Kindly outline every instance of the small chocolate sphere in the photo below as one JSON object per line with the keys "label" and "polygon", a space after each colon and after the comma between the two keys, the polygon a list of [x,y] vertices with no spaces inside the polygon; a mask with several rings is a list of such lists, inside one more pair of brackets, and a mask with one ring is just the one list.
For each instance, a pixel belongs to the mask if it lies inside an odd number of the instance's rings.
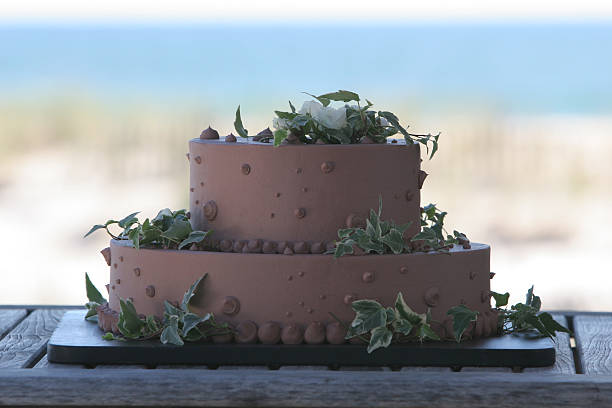
{"label": "small chocolate sphere", "polygon": [[342,344],[346,342],[345,337],[347,332],[345,328],[338,322],[334,322],[327,325],[326,330],[326,339],[328,343],[333,344]]}
{"label": "small chocolate sphere", "polygon": [[248,252],[251,253],[260,253],[262,250],[262,241],[258,239],[254,240],[249,240],[247,244]]}
{"label": "small chocolate sphere", "polygon": [[221,251],[226,252],[232,252],[233,248],[233,241],[231,240],[223,239],[225,240],[221,240],[219,246]]}
{"label": "small chocolate sphere", "polygon": [[310,252],[313,254],[320,254],[324,252],[325,252],[325,247],[324,243],[320,242],[313,242],[310,247]]}
{"label": "small chocolate sphere", "polygon": [[275,322],[267,322],[258,328],[258,337],[260,341],[264,344],[275,344],[279,342],[281,338],[281,329],[279,324]]}
{"label": "small chocolate sphere", "polygon": [[239,253],[242,252],[243,247],[246,245],[247,241],[235,241],[233,245],[233,252]]}
{"label": "small chocolate sphere", "polygon": [[291,323],[283,327],[281,334],[281,339],[284,344],[301,344],[304,339],[304,330],[300,325]]}
{"label": "small chocolate sphere", "polygon": [[425,303],[429,306],[434,307],[438,305],[440,295],[439,294],[439,289],[436,287],[432,287],[428,289],[427,290],[424,295],[424,299]]}
{"label": "small chocolate sphere", "polygon": [[262,252],[268,254],[272,254],[276,253],[277,247],[276,242],[272,241],[265,241],[262,246]]}
{"label": "small chocolate sphere", "polygon": [[240,323],[236,328],[236,333],[235,338],[238,343],[253,343],[257,342],[258,336],[258,326],[253,322],[248,320]]}
{"label": "small chocolate sphere", "polygon": [[240,310],[240,303],[238,299],[236,297],[232,296],[226,296],[223,302],[222,308],[222,312],[227,315],[236,315]]}
{"label": "small chocolate sphere", "polygon": [[309,253],[309,251],[308,244],[305,242],[296,242],[293,249],[296,254],[305,254]]}
{"label": "small chocolate sphere", "polygon": [[305,331],[304,336],[305,341],[309,344],[320,344],[324,343],[326,336],[326,328],[324,324],[320,322],[316,321],[309,324]]}

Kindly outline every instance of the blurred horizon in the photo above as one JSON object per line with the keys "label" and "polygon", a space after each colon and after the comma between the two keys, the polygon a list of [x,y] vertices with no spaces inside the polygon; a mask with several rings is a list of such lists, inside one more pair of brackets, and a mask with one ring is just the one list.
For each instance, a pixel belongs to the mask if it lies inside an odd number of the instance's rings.
{"label": "blurred horizon", "polygon": [[271,24],[258,20],[250,25],[240,21],[188,24],[151,22],[102,24],[76,19],[71,23],[3,20],[0,6],[0,216],[8,233],[0,237],[5,259],[1,267],[0,303],[84,303],[83,274],[87,270],[100,288],[108,277],[108,269],[98,251],[107,245],[102,233],[83,241],[82,236],[94,223],[140,210],[149,217],[162,207],[182,208],[188,205],[187,141],[210,124],[223,135],[231,132],[236,106],[240,104],[245,126],[254,132],[271,125],[273,110],[286,107],[288,98],[297,106],[309,98],[300,91],[319,93],[348,88],[373,101],[376,108],[393,111],[415,132],[442,132],[439,154],[431,161],[424,159],[423,168],[430,174],[422,191],[422,203],[434,202],[449,213],[448,226],[465,232],[474,241],[490,243],[494,291],[511,291],[513,301],[519,301],[532,283],[548,309],[612,310],[606,252],[612,242],[605,227],[611,224],[612,175],[612,53],[607,52],[612,39],[612,21],[553,22],[546,20],[501,23],[490,16],[476,23],[463,21],[362,22],[358,21]]}

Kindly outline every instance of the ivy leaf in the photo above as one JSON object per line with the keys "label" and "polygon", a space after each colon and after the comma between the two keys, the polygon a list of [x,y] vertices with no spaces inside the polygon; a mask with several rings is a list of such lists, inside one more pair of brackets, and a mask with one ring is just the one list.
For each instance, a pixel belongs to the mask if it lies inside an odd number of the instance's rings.
{"label": "ivy leaf", "polygon": [[178,321],[178,316],[170,316],[166,326],[162,332],[160,336],[160,340],[162,344],[171,344],[179,346],[185,345],[179,334]]}
{"label": "ivy leaf", "polygon": [[426,315],[418,314],[411,309],[406,303],[401,292],[398,292],[395,303],[395,308],[400,318],[409,322],[413,325],[419,325],[425,322]]}
{"label": "ivy leaf", "polygon": [[107,226],[103,225],[97,224],[99,225],[94,225],[84,236],[83,238],[85,238],[92,234],[94,232],[100,229],[105,229],[106,227]]}
{"label": "ivy leaf", "polygon": [[182,249],[186,246],[194,243],[198,243],[203,241],[206,238],[213,232],[211,231],[205,231],[207,232],[199,231],[192,231],[186,239],[185,239],[179,244],[178,249]]}
{"label": "ivy leaf", "polygon": [[141,331],[145,324],[139,317],[133,304],[130,300],[125,301],[120,298],[120,312],[118,324],[118,328],[122,335],[127,338],[137,339],[141,335]]}
{"label": "ivy leaf", "polygon": [[354,252],[353,246],[355,243],[355,241],[348,239],[350,240],[336,242],[336,245],[334,253],[334,258],[338,258],[344,255],[349,254],[353,254]]}
{"label": "ivy leaf", "polygon": [[453,328],[455,339],[459,343],[463,334],[471,322],[475,322],[477,318],[478,312],[471,310],[464,305],[458,305],[460,306],[455,306],[448,310],[447,315],[453,316]]}
{"label": "ivy leaf", "polygon": [[291,101],[289,101],[289,105],[292,112],[292,113],[296,113],[296,110],[294,106]]}
{"label": "ivy leaf", "polygon": [[282,119],[291,120],[292,120],[298,116],[298,114],[294,112],[290,113],[291,112],[275,111],[274,111],[277,116]]}
{"label": "ivy leaf", "polygon": [[150,315],[146,317],[145,321],[146,331],[151,334],[158,332],[160,329],[159,325],[157,321],[154,316]]}
{"label": "ivy leaf", "polygon": [[344,90],[338,90],[340,91],[325,94],[318,96],[317,99],[321,98],[334,101],[350,102],[351,101],[360,101],[359,95],[353,92]]}
{"label": "ivy leaf", "polygon": [[288,133],[286,129],[280,129],[274,131],[274,146],[278,146],[281,145],[282,141],[287,137]]}
{"label": "ivy leaf", "polygon": [[407,320],[403,319],[399,319],[396,323],[394,327],[395,331],[396,331],[406,336],[409,336],[412,331],[414,327],[414,325]]}
{"label": "ivy leaf", "polygon": [[141,248],[140,247],[140,232],[138,228],[134,228],[128,231],[128,239],[132,242],[134,247],[137,249]]}
{"label": "ivy leaf", "polygon": [[244,138],[248,138],[248,130],[244,128],[241,117],[240,112],[240,106],[238,106],[236,113],[234,124],[235,129],[240,136]]}
{"label": "ivy leaf", "polygon": [[507,292],[503,294],[500,294],[492,291],[490,292],[496,303],[496,308],[502,307],[507,305],[508,303],[509,298],[510,294]]}
{"label": "ivy leaf", "polygon": [[94,302],[100,304],[100,305],[106,303],[107,301],[103,296],[93,284],[90,279],[87,273],[85,273],[86,293],[87,297],[90,302]]}
{"label": "ivy leaf", "polygon": [[175,242],[180,242],[187,238],[192,231],[191,223],[186,219],[176,219],[170,226],[166,231],[162,232],[161,236]]}
{"label": "ivy leaf", "polygon": [[348,238],[354,231],[354,229],[352,228],[348,228],[346,229],[339,229],[338,231],[338,235],[340,239]]}
{"label": "ivy leaf", "polygon": [[377,327],[372,330],[371,334],[370,341],[367,348],[367,352],[371,353],[377,349],[383,347],[385,348],[389,346],[391,342],[393,336],[392,332],[383,326],[384,327]]}
{"label": "ivy leaf", "polygon": [[389,123],[397,130],[402,133],[405,139],[406,145],[413,144],[409,134],[401,125],[398,118],[393,113],[386,111],[379,111],[378,116],[382,117],[388,120]]}
{"label": "ivy leaf", "polygon": [[389,247],[394,254],[399,254],[403,252],[404,247],[404,243],[402,233],[395,229],[391,229],[388,234],[382,237],[381,240],[384,243]]}
{"label": "ivy leaf", "polygon": [[373,300],[363,299],[365,300],[357,300],[353,302],[351,306],[354,311],[359,314],[369,314],[374,313],[382,309],[384,309],[382,305],[378,302]]}
{"label": "ivy leaf", "polygon": [[561,332],[570,333],[570,330],[566,328],[556,321],[548,312],[543,312],[538,315],[539,319],[542,323],[548,333],[553,336],[556,336],[556,332]]}
{"label": "ivy leaf", "polygon": [[164,302],[164,306],[165,314],[170,315],[176,315],[180,317],[184,314],[183,310],[179,308],[176,307],[172,304],[166,300]]}
{"label": "ivy leaf", "polygon": [[303,93],[312,97],[316,99],[325,107],[327,107],[330,103],[331,102],[330,99],[323,97],[318,97],[312,94],[305,92],[303,92]]}
{"label": "ivy leaf", "polygon": [[533,290],[534,292],[534,286],[532,286],[528,291],[526,297],[526,305],[532,307],[536,310],[536,312],[540,310],[541,306],[541,300],[539,296],[535,296]]}
{"label": "ivy leaf", "polygon": [[200,278],[195,281],[186,292],[183,297],[183,299],[181,305],[180,305],[182,310],[187,313],[189,310],[188,305],[191,299],[194,295],[196,293],[194,293],[201,281],[207,277],[207,273]]}
{"label": "ivy leaf", "polygon": [[202,317],[199,316],[193,313],[186,313],[184,316],[184,323],[182,331],[183,331],[183,336],[188,336],[191,331],[199,324],[208,321],[211,317],[210,313],[208,313]]}
{"label": "ivy leaf", "polygon": [[140,213],[139,212],[135,212],[125,217],[121,220],[118,223],[119,227],[123,228],[127,228],[138,221],[138,218],[135,216]]}
{"label": "ivy leaf", "polygon": [[421,324],[417,329],[417,336],[421,342],[428,339],[435,340],[440,340],[440,338],[431,328],[429,324]]}

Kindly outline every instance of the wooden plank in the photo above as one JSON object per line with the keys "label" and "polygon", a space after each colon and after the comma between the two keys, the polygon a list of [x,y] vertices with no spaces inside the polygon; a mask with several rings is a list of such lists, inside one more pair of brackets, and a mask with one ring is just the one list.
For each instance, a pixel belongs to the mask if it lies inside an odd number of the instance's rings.
{"label": "wooden plank", "polygon": [[86,367],[82,365],[64,364],[58,364],[49,362],[45,354],[36,364],[33,368],[34,369],[85,369]]}
{"label": "wooden plank", "polygon": [[0,311],[0,340],[12,329],[23,319],[26,317],[27,313],[26,309],[5,309]]}
{"label": "wooden plank", "polygon": [[578,357],[584,374],[592,375],[595,374],[612,374],[612,316],[596,316],[578,315],[574,317],[574,332]]}
{"label": "wooden plank", "polygon": [[52,370],[27,370],[9,369],[0,371],[0,405],[48,405],[161,406],[201,406],[218,407],[241,406],[274,407],[442,407],[496,407],[501,408],[523,406],[552,407],[600,407],[612,405],[612,376],[593,376],[549,374],[461,373],[420,372],[416,374],[389,372],[295,371],[235,371],[203,370]]}
{"label": "wooden plank", "polygon": [[[566,333],[557,333],[555,340],[555,348],[556,356],[555,363],[552,367],[524,368],[522,372],[556,373],[565,374],[575,374],[576,370],[573,353],[570,343],[570,335]],[[567,318],[563,315],[557,314],[556,313],[551,316],[559,323],[565,327],[569,327]]]}
{"label": "wooden plank", "polygon": [[47,342],[65,310],[56,309],[51,310],[37,310],[33,312],[21,322],[0,341],[0,369],[13,368],[22,368],[29,367],[45,353]]}

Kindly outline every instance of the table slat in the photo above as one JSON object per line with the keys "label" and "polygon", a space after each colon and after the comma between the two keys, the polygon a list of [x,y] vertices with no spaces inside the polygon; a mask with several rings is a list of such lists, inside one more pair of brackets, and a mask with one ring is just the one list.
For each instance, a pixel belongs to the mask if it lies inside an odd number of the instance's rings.
{"label": "table slat", "polygon": [[412,407],[493,407],[499,408],[528,406],[541,407],[562,407],[610,406],[612,402],[612,376],[559,375],[487,373],[453,373],[423,372],[416,375],[400,372],[288,371],[252,371],[248,372],[209,370],[53,370],[52,376],[45,370],[10,370],[0,370],[0,404],[13,405],[90,405],[94,401],[98,404],[108,406],[203,406],[218,407],[241,406],[274,407]]}
{"label": "table slat", "polygon": [[594,375],[612,374],[612,316],[581,316],[579,315],[574,317],[574,327],[576,344],[578,355],[584,374]]}
{"label": "table slat", "polygon": [[0,310],[0,340],[21,320],[26,317],[27,313],[26,309],[7,309],[3,310]]}
{"label": "table slat", "polygon": [[[527,372],[553,373],[568,374],[576,374],[573,352],[570,343],[570,335],[566,333],[557,333],[555,340],[556,361],[554,365],[550,367],[526,368],[522,371]],[[565,327],[569,327],[567,319],[565,316],[557,314],[552,314],[553,318],[559,323]]]}
{"label": "table slat", "polygon": [[0,341],[0,369],[11,368],[23,368],[28,367],[35,361],[45,353],[47,342],[65,311],[60,309],[54,309],[52,310],[35,310],[23,320]]}

